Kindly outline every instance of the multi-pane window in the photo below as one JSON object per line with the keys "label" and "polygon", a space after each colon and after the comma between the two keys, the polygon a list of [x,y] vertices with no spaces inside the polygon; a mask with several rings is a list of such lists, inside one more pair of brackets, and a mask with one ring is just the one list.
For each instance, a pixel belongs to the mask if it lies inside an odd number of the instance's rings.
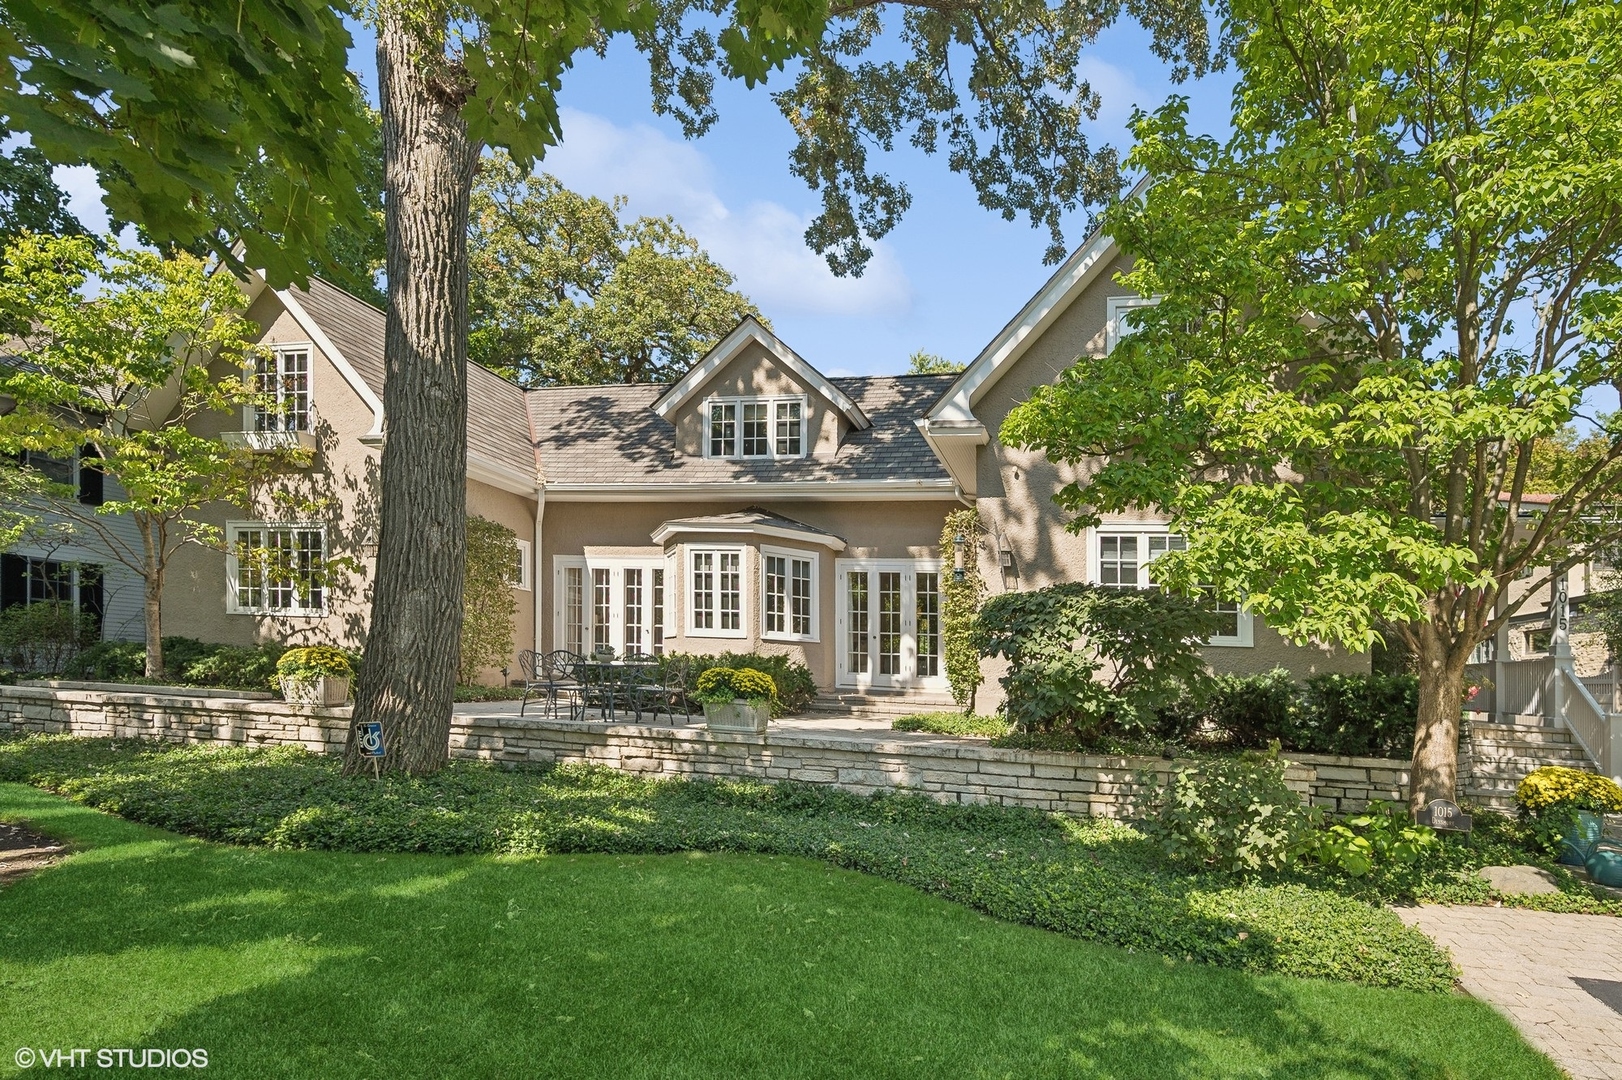
{"label": "multi-pane window", "polygon": [[514,588],[528,591],[531,587],[531,546],[528,541],[518,540],[515,544],[515,559],[511,572],[511,582]]}
{"label": "multi-pane window", "polygon": [[[1098,538],[1098,583],[1106,586],[1122,588],[1147,588],[1153,586],[1151,563],[1166,553],[1186,550],[1186,538],[1179,534],[1157,533],[1101,533]],[[1210,640],[1212,644],[1233,645],[1251,645],[1251,620],[1238,601],[1213,600],[1219,630]]]}
{"label": "multi-pane window", "polygon": [[250,523],[229,526],[231,546],[230,571],[234,580],[232,611],[251,613],[325,615],[325,535],[323,527],[312,525],[267,525]]}
{"label": "multi-pane window", "polygon": [[651,570],[652,614],[651,653],[656,656],[663,655],[664,647],[665,582],[663,568],[655,568]]}
{"label": "multi-pane window", "polygon": [[802,452],[802,417],[803,403],[799,401],[778,401],[775,406],[775,451],[778,456],[800,456]]}
{"label": "multi-pane window", "polygon": [[771,451],[768,435],[768,425],[769,407],[768,403],[759,401],[742,403],[742,457],[770,457]]}
{"label": "multi-pane window", "polygon": [[744,458],[800,457],[806,453],[805,426],[807,404],[803,398],[753,397],[713,400],[708,403],[709,431],[707,445],[709,457]]}
{"label": "multi-pane window", "polygon": [[310,418],[309,353],[306,349],[281,349],[259,357],[255,365],[254,390],[261,398],[254,411],[255,430],[261,432],[290,432],[311,430]]}
{"label": "multi-pane window", "polygon": [[737,402],[715,402],[710,405],[710,416],[709,453],[711,457],[734,457],[737,453]]}
{"label": "multi-pane window", "polygon": [[814,558],[798,557],[789,553],[775,553],[767,551],[762,556],[763,578],[763,631],[764,635],[811,639],[815,639],[814,616]]}
{"label": "multi-pane window", "polygon": [[1099,537],[1099,583],[1106,586],[1120,588],[1137,588],[1139,584],[1138,572],[1139,558],[1138,537],[1107,535]]}
{"label": "multi-pane window", "polygon": [[869,629],[870,607],[868,584],[869,575],[864,572],[852,572],[848,576],[847,615],[848,630],[847,639],[847,662],[851,675],[866,675],[869,670]]}
{"label": "multi-pane window", "polygon": [[939,574],[931,572],[919,572],[916,576],[916,595],[915,600],[917,651],[917,676],[922,677],[934,677],[940,675],[940,617]]}
{"label": "multi-pane window", "polygon": [[28,603],[70,602],[74,601],[74,577],[72,564],[53,560],[29,558],[27,562],[28,568]]}
{"label": "multi-pane window", "polygon": [[626,652],[641,651],[632,648],[632,644],[642,642],[644,601],[643,588],[643,570],[639,568],[626,568],[623,572],[623,603],[624,639],[627,645]]}
{"label": "multi-pane window", "polygon": [[585,566],[565,566],[563,570],[563,588],[564,648],[577,655],[583,653],[585,637],[585,613],[584,588]]}
{"label": "multi-pane window", "polygon": [[689,553],[689,629],[696,633],[707,631],[715,636],[741,636],[743,630],[742,611],[742,554],[740,549],[696,549]]}
{"label": "multi-pane window", "polygon": [[592,570],[593,600],[593,632],[592,636],[593,652],[612,650],[611,635],[612,581],[611,569],[601,568]]}
{"label": "multi-pane window", "polygon": [[878,580],[878,675],[900,675],[902,627],[902,574],[898,572],[881,572],[876,575]]}

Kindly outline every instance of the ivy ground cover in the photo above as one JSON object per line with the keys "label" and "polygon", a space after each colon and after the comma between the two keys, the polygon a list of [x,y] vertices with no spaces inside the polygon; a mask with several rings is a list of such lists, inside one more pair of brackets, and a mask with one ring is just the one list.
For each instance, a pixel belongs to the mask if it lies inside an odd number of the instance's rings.
{"label": "ivy ground cover", "polygon": [[720,853],[443,856],[245,848],[200,841],[115,818],[31,787],[0,783],[0,820],[26,821],[75,847],[63,862],[0,893],[0,1076],[16,1075],[12,1047],[195,1047],[208,1051],[208,1074],[229,1077],[647,1076],[1082,1077],[1427,1077],[1555,1080],[1559,1073],[1485,1005],[1464,997],[1252,974],[1106,947],[1004,922],[893,882],[799,857]]}

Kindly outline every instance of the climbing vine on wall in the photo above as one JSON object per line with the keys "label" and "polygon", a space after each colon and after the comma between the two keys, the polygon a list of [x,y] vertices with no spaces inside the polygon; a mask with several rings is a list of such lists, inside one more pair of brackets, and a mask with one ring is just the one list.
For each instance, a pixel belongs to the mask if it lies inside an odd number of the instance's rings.
{"label": "climbing vine on wall", "polygon": [[[945,517],[940,544],[944,572],[942,576],[942,645],[945,670],[954,700],[965,710],[972,709],[976,690],[981,683],[980,658],[972,636],[974,625],[985,595],[985,588],[979,567],[979,545],[982,529],[977,509],[969,508],[951,512]],[[962,581],[956,577],[954,541],[960,534],[965,540]]]}
{"label": "climbing vine on wall", "polygon": [[472,686],[482,668],[505,668],[512,651],[516,602],[513,593],[513,581],[518,560],[518,550],[514,532],[503,525],[472,515],[467,521],[466,572],[463,597],[464,613],[458,663],[458,683]]}

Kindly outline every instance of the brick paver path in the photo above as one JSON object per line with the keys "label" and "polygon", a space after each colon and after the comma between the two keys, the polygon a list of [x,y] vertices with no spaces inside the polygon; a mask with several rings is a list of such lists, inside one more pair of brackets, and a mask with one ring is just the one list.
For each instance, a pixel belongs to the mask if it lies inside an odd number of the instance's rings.
{"label": "brick paver path", "polygon": [[1422,930],[1450,952],[1462,973],[1461,982],[1467,992],[1498,1007],[1533,1044],[1579,1080],[1622,1080],[1622,919],[1603,916],[1552,913],[1508,908],[1425,906],[1395,909],[1404,921]]}

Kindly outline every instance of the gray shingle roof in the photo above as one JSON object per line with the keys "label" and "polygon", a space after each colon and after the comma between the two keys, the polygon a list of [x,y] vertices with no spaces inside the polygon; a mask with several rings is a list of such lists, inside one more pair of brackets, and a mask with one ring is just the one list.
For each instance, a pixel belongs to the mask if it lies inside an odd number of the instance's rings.
{"label": "gray shingle roof", "polygon": [[[536,466],[522,388],[471,362],[468,366],[468,450],[532,476]],[[384,358],[385,314],[376,307],[320,279],[312,277],[309,290],[293,289],[295,297],[380,400],[384,396],[385,370]]]}
{"label": "gray shingle roof", "polygon": [[713,531],[726,530],[745,532],[755,527],[764,526],[801,535],[808,538],[837,540],[842,545],[845,541],[843,537],[820,528],[757,506],[750,506],[741,511],[694,517],[672,519],[661,524],[659,531],[670,530],[674,532],[701,530]]}
{"label": "gray shingle roof", "polygon": [[873,420],[870,430],[849,432],[834,456],[783,460],[734,461],[675,455],[673,426],[651,410],[666,387],[661,385],[561,387],[533,390],[526,394],[543,474],[548,484],[757,483],[852,481],[946,481],[950,477],[913,423],[952,382],[954,375],[845,377],[830,379]]}

